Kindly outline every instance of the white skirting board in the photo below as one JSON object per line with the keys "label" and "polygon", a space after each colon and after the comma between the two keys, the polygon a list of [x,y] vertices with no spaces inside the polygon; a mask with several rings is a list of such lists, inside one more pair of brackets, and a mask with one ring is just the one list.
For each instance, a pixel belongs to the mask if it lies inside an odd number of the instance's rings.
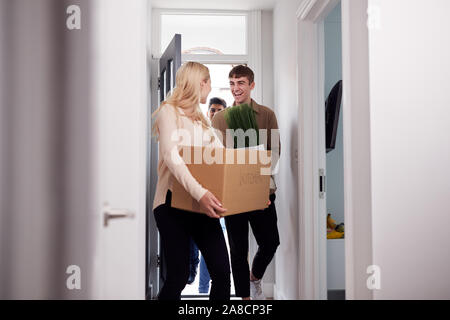
{"label": "white skirting board", "polygon": [[263,292],[266,298],[274,298],[274,283],[271,282],[267,283],[263,282],[262,285]]}
{"label": "white skirting board", "polygon": [[276,284],[274,284],[273,287],[273,295],[274,293],[273,299],[276,300],[287,300],[285,296],[278,290],[277,291]]}

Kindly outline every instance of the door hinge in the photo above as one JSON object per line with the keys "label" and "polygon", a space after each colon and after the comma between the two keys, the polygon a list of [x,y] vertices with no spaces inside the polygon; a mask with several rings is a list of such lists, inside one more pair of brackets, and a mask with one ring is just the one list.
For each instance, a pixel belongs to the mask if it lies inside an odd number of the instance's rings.
{"label": "door hinge", "polygon": [[326,190],[326,179],[325,170],[323,169],[319,169],[319,197],[320,199],[324,199],[325,198]]}
{"label": "door hinge", "polygon": [[162,78],[158,77],[158,89],[160,89],[160,83],[161,79]]}

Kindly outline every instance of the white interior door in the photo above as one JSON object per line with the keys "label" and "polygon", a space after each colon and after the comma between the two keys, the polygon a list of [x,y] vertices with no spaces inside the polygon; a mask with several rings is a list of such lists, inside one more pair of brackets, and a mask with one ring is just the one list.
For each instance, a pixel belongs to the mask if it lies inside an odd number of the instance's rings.
{"label": "white interior door", "polygon": [[[145,216],[146,194],[146,143],[147,121],[146,88],[147,78],[145,25],[146,9],[144,0],[132,5],[120,0],[97,0],[95,14],[96,27],[94,58],[95,62],[94,99],[95,113],[94,132],[96,143],[94,154],[96,166],[96,233],[94,287],[94,297],[104,299],[144,299],[145,293]],[[119,16],[121,23],[116,23]]]}

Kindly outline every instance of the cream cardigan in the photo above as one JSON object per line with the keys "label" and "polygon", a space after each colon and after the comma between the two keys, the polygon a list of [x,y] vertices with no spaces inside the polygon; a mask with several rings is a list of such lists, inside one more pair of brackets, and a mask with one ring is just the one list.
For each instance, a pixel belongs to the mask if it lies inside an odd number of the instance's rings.
{"label": "cream cardigan", "polygon": [[172,105],[165,104],[158,113],[155,121],[159,130],[159,146],[158,179],[153,206],[153,210],[160,205],[165,203],[166,194],[168,190],[172,190],[173,178],[177,180],[195,200],[199,201],[207,191],[191,174],[178,152],[178,146],[187,146],[185,145],[212,147],[224,147],[212,128],[207,130],[203,128],[200,122],[194,122],[185,115],[181,108],[177,108],[181,115],[177,117],[175,109]]}

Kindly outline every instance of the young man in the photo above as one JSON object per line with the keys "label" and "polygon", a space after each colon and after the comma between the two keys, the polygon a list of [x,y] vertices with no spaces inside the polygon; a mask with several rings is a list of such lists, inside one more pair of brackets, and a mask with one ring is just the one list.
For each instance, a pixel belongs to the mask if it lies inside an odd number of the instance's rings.
{"label": "young man", "polygon": [[216,97],[210,99],[209,104],[208,110],[208,114],[207,114],[210,120],[212,120],[215,114],[227,108],[227,106],[226,101],[220,98]]}
{"label": "young man", "polygon": [[[267,209],[260,211],[254,211],[226,217],[225,219],[230,247],[231,263],[236,295],[246,300],[251,298],[255,300],[265,299],[261,286],[261,280],[280,243],[277,225],[277,217],[275,205],[275,195],[276,187],[272,176],[271,182],[270,199],[271,203]],[[267,141],[259,142],[265,144],[267,149],[279,155],[280,149],[279,138],[274,140],[279,143],[272,145],[271,140],[272,129],[278,129],[277,119],[273,111],[267,107],[257,104],[251,97],[251,92],[255,86],[253,71],[248,67],[241,65],[233,68],[229,75],[230,87],[235,101],[233,105],[247,104],[254,109],[258,129],[267,129]],[[226,134],[231,134],[224,116],[226,110],[217,113],[213,118],[212,126],[221,132],[224,145],[229,148],[233,148],[233,145],[226,145],[226,141],[234,141],[227,138]],[[253,260],[251,272],[248,261],[248,228],[249,222],[258,245],[258,250]]]}

